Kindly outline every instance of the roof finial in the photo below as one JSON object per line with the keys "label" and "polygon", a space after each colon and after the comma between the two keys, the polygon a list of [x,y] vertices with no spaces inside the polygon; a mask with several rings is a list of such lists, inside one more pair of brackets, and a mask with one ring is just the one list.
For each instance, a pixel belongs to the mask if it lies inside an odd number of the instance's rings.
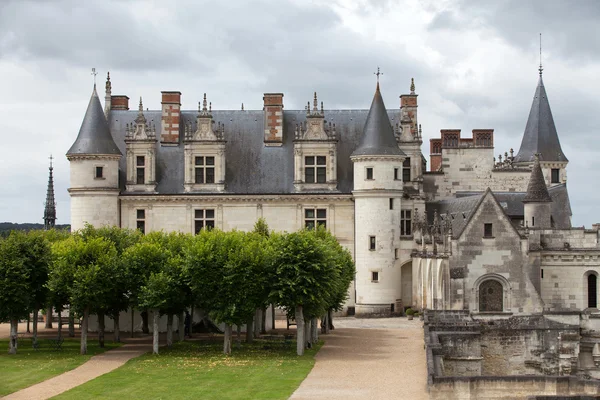
{"label": "roof finial", "polygon": [[53,165],[52,160],[55,158],[52,155],[52,153],[49,158],[50,162],[50,167],[49,167],[51,171],[53,169]]}
{"label": "roof finial", "polygon": [[203,107],[202,109],[203,111],[207,111],[207,102],[206,93],[204,93],[203,103]]}
{"label": "roof finial", "polygon": [[110,72],[107,72],[107,77],[105,87],[107,93],[110,93],[112,84],[111,86],[110,76]]}
{"label": "roof finial", "polygon": [[377,90],[379,90],[379,79],[380,75],[382,75],[384,74],[380,72],[380,68],[378,65],[377,70],[377,71],[378,72],[374,73],[377,77]]}
{"label": "roof finial", "polygon": [[244,111],[244,103],[241,103],[241,110]]}
{"label": "roof finial", "polygon": [[96,89],[96,76],[97,74],[95,66],[94,68],[92,68],[91,76],[92,74],[94,78],[94,92]]}
{"label": "roof finial", "polygon": [[140,114],[144,111],[143,110],[142,95],[141,97],[140,95],[139,106],[139,112]]}
{"label": "roof finial", "polygon": [[411,78],[410,93],[411,94],[415,94],[415,89],[414,78]]}
{"label": "roof finial", "polygon": [[539,75],[541,78],[543,69],[542,64],[542,35],[540,32],[540,60],[539,71]]}
{"label": "roof finial", "polygon": [[314,94],[313,109],[315,111],[319,110],[318,109],[318,102],[317,97],[317,93],[315,90]]}

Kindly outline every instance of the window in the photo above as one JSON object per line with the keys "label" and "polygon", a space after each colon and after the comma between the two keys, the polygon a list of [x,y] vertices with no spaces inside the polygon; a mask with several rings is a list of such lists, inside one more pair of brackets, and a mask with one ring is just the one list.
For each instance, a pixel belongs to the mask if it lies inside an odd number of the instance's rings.
{"label": "window", "polygon": [[503,288],[501,283],[495,280],[490,279],[481,283],[479,287],[479,311],[484,312],[503,312]]}
{"label": "window", "polygon": [[143,156],[137,156],[136,159],[136,183],[139,184],[144,184],[145,182],[145,157]]}
{"label": "window", "polygon": [[305,183],[326,183],[326,156],[306,156],[305,159]]}
{"label": "window", "polygon": [[375,251],[376,249],[376,237],[374,236],[369,236],[369,250],[371,251]]}
{"label": "window", "polygon": [[372,271],[371,274],[371,281],[376,283],[379,282],[379,275],[378,271]]}
{"label": "window", "polygon": [[395,199],[391,198],[389,200],[389,209],[392,210],[394,209],[394,200]]}
{"label": "window", "polygon": [[559,177],[560,173],[559,175],[560,170],[558,169],[553,169],[555,168],[551,169],[551,183],[560,183]]}
{"label": "window", "polygon": [[493,236],[493,225],[490,223],[485,223],[484,226],[484,237],[487,238],[492,238]]}
{"label": "window", "polygon": [[588,282],[588,308],[597,308],[597,279],[596,275],[592,274],[589,274],[587,278]]}
{"label": "window", "polygon": [[103,179],[103,167],[101,166],[96,166],[95,169],[95,178],[98,179]]}
{"label": "window", "polygon": [[194,231],[197,235],[201,230],[205,228],[207,229],[211,229],[215,227],[215,213],[214,209],[196,209],[194,216]]}
{"label": "window", "polygon": [[399,178],[399,168],[394,168],[394,180],[398,180]]}
{"label": "window", "polygon": [[136,212],[136,229],[140,231],[143,234],[145,234],[145,210],[143,209],[138,209]]}
{"label": "window", "polygon": [[400,228],[401,230],[400,232],[401,236],[411,236],[412,234],[412,214],[411,210],[401,210],[401,224]]}
{"label": "window", "polygon": [[305,228],[313,229],[317,226],[322,226],[326,228],[327,224],[326,225],[327,209],[320,209],[305,209]]}
{"label": "window", "polygon": [[366,170],[366,179],[369,180],[373,180],[373,168],[371,167],[367,167]]}
{"label": "window", "polygon": [[195,184],[209,184],[214,183],[214,179],[215,173],[214,169],[215,161],[215,157],[210,156],[195,156]]}
{"label": "window", "polygon": [[411,180],[411,162],[409,157],[404,160],[403,164],[402,173],[402,178],[403,182],[410,182]]}
{"label": "window", "polygon": [[536,226],[535,225],[535,218],[536,217],[532,216],[532,227]]}
{"label": "window", "polygon": [[398,248],[395,248],[394,251],[394,255],[395,259],[398,259],[399,257],[399,252]]}

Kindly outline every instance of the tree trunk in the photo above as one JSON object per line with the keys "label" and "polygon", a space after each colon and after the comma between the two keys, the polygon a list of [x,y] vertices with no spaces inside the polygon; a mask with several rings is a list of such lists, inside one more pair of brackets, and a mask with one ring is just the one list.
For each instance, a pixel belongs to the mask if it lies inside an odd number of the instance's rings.
{"label": "tree trunk", "polygon": [[261,311],[261,326],[260,333],[262,334],[266,334],[266,318],[267,310],[266,308],[262,308]]}
{"label": "tree trunk", "polygon": [[84,355],[87,354],[87,337],[88,333],[89,311],[89,306],[84,309],[81,330],[81,335],[80,354]]}
{"label": "tree trunk", "polygon": [[58,322],[58,327],[57,334],[58,338],[62,338],[62,310],[59,309],[58,312],[58,319],[57,324]]}
{"label": "tree trunk", "polygon": [[236,338],[237,344],[237,348],[240,349],[241,347],[241,327],[238,323],[237,328],[237,340]]}
{"label": "tree trunk", "polygon": [[188,334],[189,338],[192,338],[193,330],[193,326],[194,314],[195,310],[193,305],[191,306],[190,321],[189,331]]}
{"label": "tree trunk", "polygon": [[184,341],[185,337],[185,313],[183,312],[181,312],[178,318],[179,330],[179,341],[182,342]]}
{"label": "tree trunk", "polygon": [[327,319],[327,314],[324,314],[321,318],[321,334],[325,334],[326,333]]}
{"label": "tree trunk", "polygon": [[253,318],[250,318],[247,323],[246,326],[246,342],[248,343],[252,343],[253,341]]}
{"label": "tree trunk", "polygon": [[105,345],[105,316],[103,311],[101,311],[97,313],[98,321],[98,335],[99,347],[104,349]]}
{"label": "tree trunk", "polygon": [[271,316],[272,324],[272,328],[274,331],[275,327],[275,306],[273,303],[271,306],[271,310],[272,314]]}
{"label": "tree trunk", "polygon": [[304,324],[303,309],[301,305],[297,305],[295,312],[295,318],[297,326],[297,355],[302,356],[304,353],[305,333]]}
{"label": "tree trunk", "polygon": [[333,324],[333,314],[331,310],[328,310],[328,314],[327,321],[328,319],[327,332],[325,333],[331,333],[328,331],[335,329],[334,325]]}
{"label": "tree trunk", "polygon": [[167,343],[167,347],[172,347],[173,343],[173,314],[168,314],[167,319],[167,335],[166,339]]}
{"label": "tree trunk", "polygon": [[261,309],[257,309],[256,308],[253,328],[254,332],[254,336],[257,337],[260,335],[260,330],[262,318],[261,315]]}
{"label": "tree trunk", "polygon": [[46,310],[46,317],[45,328],[50,329],[52,328],[52,306],[49,306]]}
{"label": "tree trunk", "polygon": [[160,316],[159,311],[160,310],[157,309],[153,310],[153,354],[159,354],[159,322]]}
{"label": "tree trunk", "polygon": [[38,317],[39,311],[36,307],[33,311],[33,315],[32,332],[32,340],[37,341],[38,325]]}
{"label": "tree trunk", "polygon": [[305,347],[306,349],[310,349],[312,347],[312,343],[311,334],[312,334],[311,323],[312,319],[311,321],[310,319],[305,321],[304,325],[305,331],[305,341],[304,339]]}
{"label": "tree trunk", "polygon": [[149,332],[149,328],[148,323],[149,325],[148,316],[148,312],[149,311],[145,310],[141,312],[142,322],[143,322],[142,327],[142,331],[144,334],[148,334]]}
{"label": "tree trunk", "polygon": [[232,330],[232,326],[231,324],[227,324],[225,325],[224,336],[224,345],[223,350],[224,354],[229,355],[231,354],[231,342]]}
{"label": "tree trunk", "polygon": [[115,316],[113,316],[114,329],[114,341],[118,343],[120,342],[120,325],[119,321],[120,313],[116,313],[118,314]]}
{"label": "tree trunk", "polygon": [[74,337],[75,335],[75,328],[74,313],[70,305],[69,307],[69,314],[68,331],[69,337]]}
{"label": "tree trunk", "polygon": [[318,320],[317,318],[313,318],[311,322],[312,333],[311,334],[312,343],[314,344],[318,342]]}
{"label": "tree trunk", "polygon": [[30,328],[30,321],[31,319],[29,313],[27,317],[27,322],[26,331],[27,333],[31,333]]}
{"label": "tree trunk", "polygon": [[134,316],[135,316],[134,312],[134,308],[132,306],[131,308],[131,333],[130,337],[133,338],[134,336]]}
{"label": "tree trunk", "polygon": [[11,354],[16,354],[17,352],[18,340],[18,319],[13,317],[10,321],[10,335],[9,348],[8,353]]}

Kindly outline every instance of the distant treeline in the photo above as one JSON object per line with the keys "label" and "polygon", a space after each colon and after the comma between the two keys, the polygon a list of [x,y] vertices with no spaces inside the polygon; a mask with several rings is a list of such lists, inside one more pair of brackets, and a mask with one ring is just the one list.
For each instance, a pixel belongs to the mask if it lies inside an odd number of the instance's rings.
{"label": "distant treeline", "polygon": [[[0,222],[0,237],[4,236],[4,237],[9,235],[10,231],[15,230],[21,230],[25,231],[43,229],[45,225],[38,223],[20,223]],[[55,228],[58,229],[65,229],[70,231],[70,225],[56,225]]]}

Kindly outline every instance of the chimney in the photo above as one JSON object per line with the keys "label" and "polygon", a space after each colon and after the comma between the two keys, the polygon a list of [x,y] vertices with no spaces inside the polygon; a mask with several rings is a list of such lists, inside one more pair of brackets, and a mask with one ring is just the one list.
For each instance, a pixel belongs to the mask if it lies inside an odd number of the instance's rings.
{"label": "chimney", "polygon": [[265,93],[263,98],[264,102],[265,129],[264,134],[264,142],[266,146],[282,146],[283,142],[283,93]]}
{"label": "chimney", "polygon": [[179,142],[181,107],[181,92],[177,91],[162,91],[162,96],[161,139],[161,144],[166,145],[177,145]]}
{"label": "chimney", "polygon": [[111,105],[110,109],[113,110],[129,110],[129,97],[124,95],[113,95],[115,96],[111,96]]}

